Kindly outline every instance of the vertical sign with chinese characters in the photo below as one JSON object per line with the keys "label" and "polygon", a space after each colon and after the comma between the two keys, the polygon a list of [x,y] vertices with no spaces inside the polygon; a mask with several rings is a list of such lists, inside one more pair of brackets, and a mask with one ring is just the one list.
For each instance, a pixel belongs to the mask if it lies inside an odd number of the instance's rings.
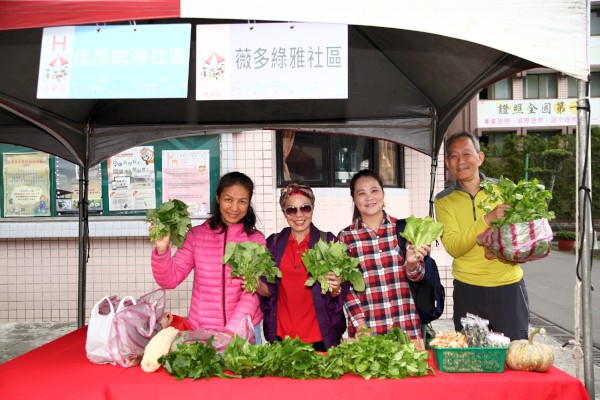
{"label": "vertical sign with chinese characters", "polygon": [[[80,170],[79,166],[68,161],[56,157],[55,171],[56,181],[56,211],[58,215],[78,214],[78,204],[80,196],[79,190]],[[101,214],[103,209],[102,200],[102,176],[101,165],[89,168],[88,177],[88,212],[92,214]]]}
{"label": "vertical sign with chinese characters", "polygon": [[50,216],[50,203],[49,154],[34,152],[36,153],[4,153],[3,158],[4,197],[4,216],[9,217],[34,216]]}
{"label": "vertical sign with chinese characters", "polygon": [[166,150],[162,152],[162,164],[163,202],[173,199],[178,199],[186,203],[189,211],[192,216],[205,216],[210,213],[210,202],[209,195],[210,191],[209,162],[210,151],[206,150]]}
{"label": "vertical sign with chinese characters", "polygon": [[247,24],[219,25],[197,25],[196,30],[197,37],[196,52],[196,100],[302,99],[321,98],[348,98],[348,34],[347,25],[306,23],[260,23],[251,25]]}
{"label": "vertical sign with chinese characters", "polygon": [[171,24],[166,25],[82,26],[53,27],[44,29],[41,48],[37,97],[47,99],[162,98],[187,98],[191,33],[191,24]]}
{"label": "vertical sign with chinese characters", "polygon": [[109,206],[110,212],[125,213],[134,213],[149,209],[156,208],[154,165],[154,151],[153,146],[143,146],[132,148],[107,159]]}

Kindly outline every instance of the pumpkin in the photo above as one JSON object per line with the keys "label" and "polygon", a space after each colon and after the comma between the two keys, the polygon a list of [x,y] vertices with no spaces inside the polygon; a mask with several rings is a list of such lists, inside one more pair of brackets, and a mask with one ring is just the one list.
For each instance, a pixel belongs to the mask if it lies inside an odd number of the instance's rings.
{"label": "pumpkin", "polygon": [[539,333],[544,334],[544,329],[536,328],[530,334],[528,340],[518,340],[512,341],[506,355],[506,363],[511,370],[544,372],[550,369],[554,361],[554,356],[552,351],[549,346],[541,343],[533,343],[534,336]]}

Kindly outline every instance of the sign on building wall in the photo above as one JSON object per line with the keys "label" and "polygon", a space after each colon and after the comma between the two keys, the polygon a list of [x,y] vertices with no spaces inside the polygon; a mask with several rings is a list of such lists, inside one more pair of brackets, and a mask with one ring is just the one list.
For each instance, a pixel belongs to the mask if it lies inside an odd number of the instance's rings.
{"label": "sign on building wall", "polygon": [[564,126],[577,124],[577,112],[575,99],[526,99],[524,100],[482,100],[478,102],[478,128],[529,127],[527,126],[543,127]]}
{"label": "sign on building wall", "polygon": [[[78,213],[78,204],[80,196],[79,189],[80,171],[80,167],[75,164],[57,157],[55,160],[56,192],[56,209],[57,215],[65,215]],[[103,204],[102,203],[102,176],[101,165],[89,168],[88,175],[88,212],[94,214],[102,213]]]}
{"label": "sign on building wall", "polygon": [[210,197],[209,157],[210,155],[208,150],[170,150],[162,152],[162,164],[163,202],[173,199],[178,199],[186,203],[191,216],[205,216],[210,213]]}
{"label": "sign on building wall", "polygon": [[138,147],[134,147],[109,158],[107,163],[109,201],[109,210],[124,213],[157,208],[156,207],[154,164],[154,150],[153,146],[142,146]]}
{"label": "sign on building wall", "polygon": [[191,24],[170,24],[165,25],[83,26],[74,26],[45,28],[43,33],[39,72],[37,98],[48,99],[163,98],[187,98],[191,32]]}
{"label": "sign on building wall", "polygon": [[4,216],[9,217],[42,216],[50,216],[50,188],[49,155],[44,153],[37,152],[33,153],[3,153],[4,210]]}
{"label": "sign on building wall", "polygon": [[196,100],[299,99],[322,98],[348,98],[348,36],[347,25],[336,24],[290,23],[258,23],[260,24],[197,25],[196,74]]}

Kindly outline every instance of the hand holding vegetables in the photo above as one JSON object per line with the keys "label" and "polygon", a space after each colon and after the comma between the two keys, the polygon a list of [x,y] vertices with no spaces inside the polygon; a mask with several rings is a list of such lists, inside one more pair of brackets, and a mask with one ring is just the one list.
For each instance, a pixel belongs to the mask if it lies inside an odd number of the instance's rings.
{"label": "hand holding vegetables", "polygon": [[186,237],[188,230],[192,228],[188,207],[185,203],[177,199],[173,199],[163,203],[158,209],[148,210],[146,215],[145,222],[150,222],[151,224],[149,231],[150,240],[156,244],[157,250],[160,254],[164,253],[170,241],[176,246],[181,248]]}
{"label": "hand holding vegetables", "polygon": [[[422,259],[427,255],[430,249],[429,244],[438,238],[443,232],[443,224],[435,222],[432,217],[428,216],[424,218],[418,218],[414,216],[406,217],[406,226],[404,230],[400,235],[413,245],[409,246],[406,252],[407,263],[413,263]],[[416,253],[414,249],[418,249]]]}
{"label": "hand holding vegetables", "polygon": [[239,243],[231,242],[225,246],[225,253],[222,260],[223,264],[228,264],[232,267],[230,273],[232,277],[245,277],[244,290],[255,294],[260,277],[264,276],[270,284],[275,282],[275,278],[281,277],[281,271],[275,267],[275,263],[272,258],[271,254],[265,246],[261,244],[253,242],[243,242]]}
{"label": "hand holding vegetables", "polygon": [[[335,282],[340,282],[350,281],[354,289],[358,291],[365,291],[365,284],[361,272],[357,267],[359,263],[359,259],[354,257],[349,257],[346,252],[347,247],[344,243],[338,242],[326,243],[320,239],[312,249],[307,250],[302,256],[302,261],[310,276],[304,285],[309,286],[314,285],[317,281],[320,283],[322,294],[326,294],[328,291],[332,292],[336,286],[339,288],[339,283],[335,286]],[[334,273],[333,277],[328,273]]]}
{"label": "hand holding vegetables", "polygon": [[[517,184],[507,178],[501,177],[497,185],[497,191],[492,181],[486,180],[481,183],[483,190],[490,196],[482,201],[477,206],[492,215],[485,220],[495,229],[505,225],[523,222],[527,222],[543,218],[550,220],[554,218],[554,213],[548,210],[548,205],[547,200],[552,199],[552,194],[536,179],[529,181],[520,180]],[[505,206],[492,210],[488,202],[497,202],[499,198]]]}

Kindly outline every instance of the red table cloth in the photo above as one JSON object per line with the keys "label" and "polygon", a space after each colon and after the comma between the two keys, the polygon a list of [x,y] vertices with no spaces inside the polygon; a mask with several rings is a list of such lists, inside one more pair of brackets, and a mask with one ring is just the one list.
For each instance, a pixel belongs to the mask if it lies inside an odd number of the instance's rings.
{"label": "red table cloth", "polygon": [[425,399],[553,399],[590,399],[581,381],[554,367],[546,373],[523,372],[507,370],[503,373],[443,373],[436,370],[436,376],[431,375],[421,378],[366,380],[361,377],[348,375],[338,379],[300,380],[270,377],[265,378],[190,380],[177,381],[162,369],[153,373],[143,372],[140,367],[125,368],[118,366],[93,364],[85,356],[86,327],[84,327],[4,364],[0,365],[0,392],[3,399],[76,399],[80,400],[121,399],[127,400],[142,399],[237,399],[270,398],[290,400],[325,399],[330,400],[342,398],[387,400],[404,398]]}

